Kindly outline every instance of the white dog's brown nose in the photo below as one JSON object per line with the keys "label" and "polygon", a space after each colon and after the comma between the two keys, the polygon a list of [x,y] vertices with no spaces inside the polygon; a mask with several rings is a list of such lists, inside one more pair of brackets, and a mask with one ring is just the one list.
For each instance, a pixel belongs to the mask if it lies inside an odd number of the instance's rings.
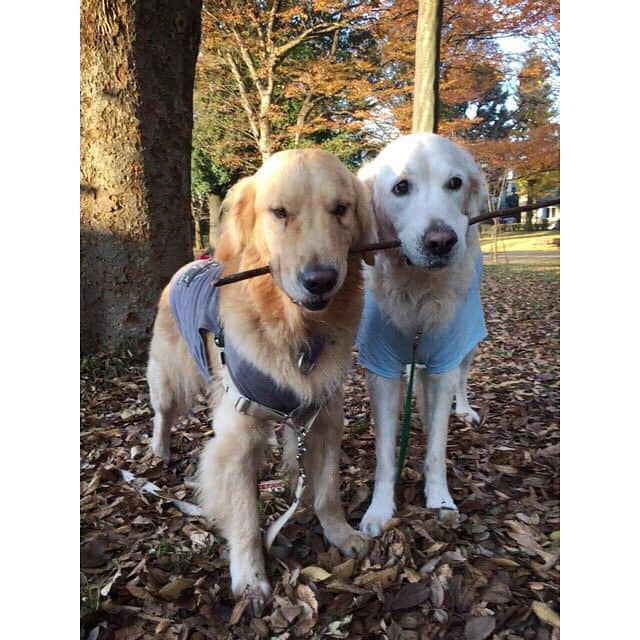
{"label": "white dog's brown nose", "polygon": [[336,269],[330,266],[315,265],[313,266],[306,266],[300,274],[300,279],[304,287],[311,293],[315,295],[326,293],[334,287],[338,279],[338,273]]}
{"label": "white dog's brown nose", "polygon": [[454,230],[449,227],[443,226],[437,226],[427,230],[423,239],[424,245],[428,252],[434,255],[441,256],[448,254],[457,242],[458,238]]}

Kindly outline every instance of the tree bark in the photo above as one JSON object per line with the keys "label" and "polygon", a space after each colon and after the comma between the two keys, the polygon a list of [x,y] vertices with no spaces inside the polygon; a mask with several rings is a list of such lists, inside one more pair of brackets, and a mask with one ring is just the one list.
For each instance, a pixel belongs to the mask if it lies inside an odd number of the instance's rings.
{"label": "tree bark", "polygon": [[412,128],[413,132],[437,133],[438,113],[438,80],[440,29],[442,6],[442,0],[419,0],[418,5],[414,86]]}
{"label": "tree bark", "polygon": [[208,199],[209,221],[209,243],[211,247],[215,247],[217,243],[220,230],[220,216],[221,198],[216,194],[209,194]]}
{"label": "tree bark", "polygon": [[[530,180],[527,180],[527,198],[526,205],[532,204],[535,200],[533,196],[534,182]],[[525,231],[530,232],[533,230],[533,211],[529,211],[525,213]]]}
{"label": "tree bark", "polygon": [[264,162],[269,158],[272,152],[271,127],[271,116],[270,112],[271,102],[271,92],[262,95],[260,99],[259,116],[259,140],[258,145],[262,160]]}
{"label": "tree bark", "polygon": [[308,113],[312,107],[311,94],[307,93],[304,99],[297,117],[294,132],[293,144],[295,148],[299,145],[302,131]]}
{"label": "tree bark", "polygon": [[85,354],[99,350],[112,351],[139,345],[149,337],[159,292],[175,270],[192,256],[192,224],[190,210],[190,161],[194,73],[199,44],[201,0],[83,0],[81,9],[81,349]]}

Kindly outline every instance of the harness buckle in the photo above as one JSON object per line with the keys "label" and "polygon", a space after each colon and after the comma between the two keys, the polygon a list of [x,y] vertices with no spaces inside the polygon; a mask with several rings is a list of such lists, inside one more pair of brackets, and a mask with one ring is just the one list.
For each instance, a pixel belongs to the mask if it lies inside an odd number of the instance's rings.
{"label": "harness buckle", "polygon": [[240,413],[244,415],[248,415],[248,411],[252,402],[247,398],[243,396],[239,395],[236,400],[234,404],[234,408]]}

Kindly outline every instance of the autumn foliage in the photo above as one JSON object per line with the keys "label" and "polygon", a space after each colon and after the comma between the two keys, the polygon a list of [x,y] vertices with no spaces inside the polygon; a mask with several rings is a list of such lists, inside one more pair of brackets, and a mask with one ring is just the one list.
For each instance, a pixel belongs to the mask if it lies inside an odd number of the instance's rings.
{"label": "autumn foliage", "polygon": [[[313,145],[324,147],[355,167],[361,163],[368,151],[376,150],[398,134],[410,132],[413,103],[416,22],[419,4],[414,0],[397,0],[393,2],[317,1],[303,3],[268,0],[264,2],[205,0],[201,50],[196,81],[194,140],[197,148],[204,149],[215,166],[224,167],[230,180],[255,169],[270,154],[280,149]],[[555,113],[559,8],[558,0],[449,0],[444,3],[441,44],[439,131],[466,144],[481,162],[494,186],[503,180],[506,170],[525,180],[556,177],[559,164],[559,127]],[[524,54],[508,54],[500,44],[516,37],[530,46]]]}

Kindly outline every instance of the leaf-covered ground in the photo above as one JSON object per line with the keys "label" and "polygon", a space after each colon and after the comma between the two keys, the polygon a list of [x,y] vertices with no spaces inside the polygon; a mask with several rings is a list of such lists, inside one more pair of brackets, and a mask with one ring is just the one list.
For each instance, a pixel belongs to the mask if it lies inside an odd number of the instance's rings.
{"label": "leaf-covered ground", "polygon": [[[231,597],[226,545],[200,518],[184,515],[168,498],[196,502],[188,478],[194,474],[199,452],[210,432],[202,405],[176,426],[172,438],[173,456],[168,468],[150,455],[151,415],[144,373],[144,356],[95,357],[82,362],[81,400],[81,638],[131,640],[142,638],[298,638],[303,637],[479,640],[487,638],[542,640],[559,637],[559,284],[556,272],[538,272],[520,267],[487,267],[482,291],[489,337],[481,346],[470,378],[471,400],[482,416],[481,426],[469,428],[452,417],[448,453],[450,488],[462,514],[455,529],[442,525],[422,506],[424,438],[419,422],[414,418],[406,468],[397,495],[398,512],[383,536],[372,543],[368,556],[356,563],[325,543],[317,521],[308,509],[300,510],[283,531],[291,546],[279,546],[268,563],[275,594],[260,618],[252,618]],[[355,367],[347,383],[346,408],[348,423],[343,444],[343,500],[351,522],[357,526],[369,501],[373,479],[374,441],[362,371]],[[286,505],[280,498],[261,497],[257,506],[268,520]],[[160,486],[161,498],[140,490],[141,481],[124,482],[121,469]],[[277,449],[266,475],[277,466]]]}

